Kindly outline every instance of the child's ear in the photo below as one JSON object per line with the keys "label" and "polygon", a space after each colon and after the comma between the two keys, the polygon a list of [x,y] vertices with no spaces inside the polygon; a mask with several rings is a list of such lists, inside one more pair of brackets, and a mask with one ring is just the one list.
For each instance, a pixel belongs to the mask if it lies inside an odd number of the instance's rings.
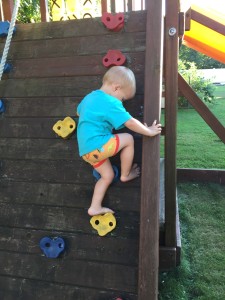
{"label": "child's ear", "polygon": [[115,84],[114,85],[114,91],[117,91],[121,89],[121,85],[117,83]]}

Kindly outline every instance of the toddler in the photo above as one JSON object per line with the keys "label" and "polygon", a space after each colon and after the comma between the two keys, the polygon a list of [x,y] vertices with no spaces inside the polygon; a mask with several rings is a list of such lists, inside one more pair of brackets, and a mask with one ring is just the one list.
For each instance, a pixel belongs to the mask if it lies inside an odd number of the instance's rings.
{"label": "toddler", "polygon": [[134,140],[132,134],[126,133],[112,134],[113,129],[117,130],[123,128],[124,126],[134,132],[147,136],[152,137],[161,133],[161,125],[154,121],[152,125],[143,124],[129,114],[123,106],[123,102],[134,97],[136,90],[136,85],[134,73],[128,68],[123,66],[114,66],[107,71],[104,76],[101,88],[92,92],[85,97],[77,107],[77,114],[79,117],[77,132],[79,151],[80,156],[87,162],[92,165],[102,177],[96,182],[91,204],[87,212],[91,216],[108,213],[115,213],[109,208],[101,206],[105,194],[114,177],[114,172],[109,158],[120,152],[121,168],[121,172],[120,181],[125,182],[135,179],[140,176],[140,168],[135,164],[133,164],[134,150]]}

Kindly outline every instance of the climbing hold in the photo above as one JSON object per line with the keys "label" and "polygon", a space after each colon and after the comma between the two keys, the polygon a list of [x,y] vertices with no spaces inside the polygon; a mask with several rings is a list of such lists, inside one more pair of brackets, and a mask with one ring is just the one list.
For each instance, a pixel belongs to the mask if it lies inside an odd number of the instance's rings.
{"label": "climbing hold", "polygon": [[74,131],[76,127],[76,124],[74,120],[70,117],[66,117],[63,121],[61,120],[58,121],[53,127],[54,132],[60,136],[61,137],[65,139],[69,138],[70,136]]}
{"label": "climbing hold", "polygon": [[3,101],[1,99],[0,102],[0,113],[4,113],[5,111],[5,106]]}
{"label": "climbing hold", "polygon": [[[117,166],[113,165],[112,167],[113,167],[114,174],[114,178],[112,183],[113,183],[117,182],[120,178],[120,174],[119,170]],[[93,169],[93,175],[97,181],[101,178],[101,175],[95,170],[97,169]]]}
{"label": "climbing hold", "polygon": [[56,237],[52,239],[53,238],[47,237],[43,237],[40,241],[40,243],[39,244],[41,249],[48,258],[57,258],[60,254],[65,248],[65,244],[64,240],[60,237]]}
{"label": "climbing hold", "polygon": [[[11,64],[7,62],[6,62],[4,66],[3,74],[4,73],[9,73],[12,69],[13,68],[12,64]],[[0,57],[0,63],[2,58],[3,57]]]}
{"label": "climbing hold", "polygon": [[102,61],[104,66],[107,67],[116,66],[120,66],[124,64],[126,60],[126,58],[122,53],[121,51],[117,50],[108,50],[107,54],[104,56]]}
{"label": "climbing hold", "polygon": [[[3,21],[1,22],[0,23],[0,37],[6,37],[8,34],[9,28],[10,26],[10,22],[8,21]],[[14,27],[13,33],[15,33],[16,29],[16,27]]]}
{"label": "climbing hold", "polygon": [[116,220],[113,214],[111,213],[107,213],[103,215],[97,215],[92,217],[90,221],[91,224],[94,229],[98,231],[99,236],[104,236],[108,233],[112,231],[116,226]]}
{"label": "climbing hold", "polygon": [[118,13],[114,15],[113,15],[110,13],[105,12],[102,16],[102,21],[105,26],[110,30],[117,32],[121,30],[124,26],[124,14],[122,13]]}
{"label": "climbing hold", "polygon": [[4,73],[9,73],[12,69],[13,68],[12,64],[8,63],[6,63],[4,67]]}

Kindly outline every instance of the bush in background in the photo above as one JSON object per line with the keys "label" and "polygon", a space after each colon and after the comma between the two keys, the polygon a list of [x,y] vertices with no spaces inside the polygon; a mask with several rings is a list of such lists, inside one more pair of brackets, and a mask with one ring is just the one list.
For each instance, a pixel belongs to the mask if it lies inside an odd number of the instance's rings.
{"label": "bush in background", "polygon": [[[179,60],[178,67],[180,73],[196,93],[199,97],[201,99],[206,103],[213,103],[215,99],[214,95],[215,87],[211,81],[209,80],[204,79],[204,78],[198,71],[195,63],[194,62],[190,62],[184,61]],[[178,100],[178,106],[181,107],[189,107],[188,102],[183,96],[180,96]]]}

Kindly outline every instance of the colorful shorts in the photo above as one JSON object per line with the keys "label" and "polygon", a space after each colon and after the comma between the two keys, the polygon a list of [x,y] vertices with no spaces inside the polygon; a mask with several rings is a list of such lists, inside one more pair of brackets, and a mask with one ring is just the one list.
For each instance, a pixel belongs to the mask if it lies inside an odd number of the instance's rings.
{"label": "colorful shorts", "polygon": [[107,143],[100,148],[102,149],[97,149],[89,153],[82,156],[83,159],[90,164],[95,168],[96,168],[102,165],[107,159],[108,158],[117,154],[119,146],[119,139],[118,135],[113,135]]}

